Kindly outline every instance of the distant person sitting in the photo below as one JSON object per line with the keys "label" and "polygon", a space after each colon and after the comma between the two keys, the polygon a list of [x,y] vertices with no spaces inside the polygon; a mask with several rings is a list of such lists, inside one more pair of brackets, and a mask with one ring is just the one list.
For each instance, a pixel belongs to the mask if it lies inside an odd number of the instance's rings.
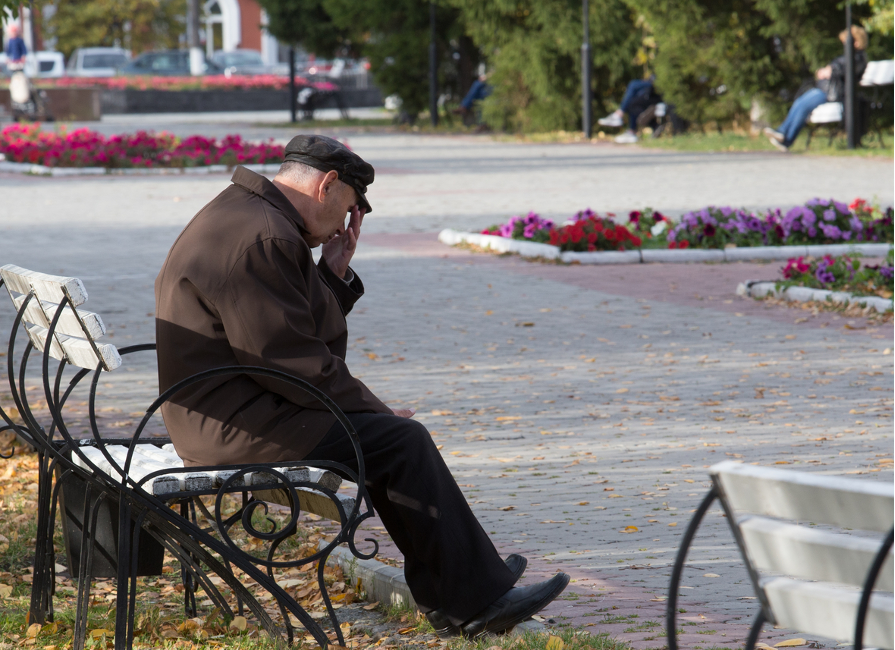
{"label": "distant person sitting", "polygon": [[458,112],[465,117],[472,114],[475,104],[483,100],[490,95],[493,89],[487,81],[489,75],[483,73],[478,76],[461,102]]}
{"label": "distant person sitting", "polygon": [[636,134],[637,118],[649,105],[649,101],[654,89],[654,75],[645,80],[633,80],[629,82],[619,108],[609,115],[598,120],[599,125],[610,127],[622,127],[624,123],[624,114],[628,115],[629,128],[614,139],[616,143],[625,144],[637,143],[638,138]]}
{"label": "distant person sitting", "polygon": [[12,70],[20,70],[24,68],[25,58],[27,54],[27,48],[24,41],[20,35],[20,26],[16,23],[11,23],[7,29],[8,40],[7,38],[6,54],[8,63],[8,67]]}
{"label": "distant person sitting", "polygon": [[[811,114],[819,106],[827,102],[842,102],[845,97],[846,56],[842,55],[833,60],[830,64],[816,71],[814,86],[796,98],[784,122],[776,130],[768,127],[763,130],[773,145],[782,151],[788,151]],[[867,32],[863,28],[852,25],[851,30],[854,46],[854,72],[856,80],[860,79],[867,65],[866,49],[868,44]],[[844,29],[839,35],[840,41],[845,42],[847,33]]]}

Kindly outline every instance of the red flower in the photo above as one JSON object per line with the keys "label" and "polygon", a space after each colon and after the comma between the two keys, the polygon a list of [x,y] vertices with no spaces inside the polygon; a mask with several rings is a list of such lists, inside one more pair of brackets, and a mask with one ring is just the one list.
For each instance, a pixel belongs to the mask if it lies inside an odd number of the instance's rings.
{"label": "red flower", "polygon": [[587,234],[587,240],[591,245],[595,244],[598,238],[598,237],[597,233],[593,232]]}
{"label": "red flower", "polygon": [[689,242],[686,240],[685,240],[681,242],[680,241],[679,248],[684,249],[688,248],[689,246]]}

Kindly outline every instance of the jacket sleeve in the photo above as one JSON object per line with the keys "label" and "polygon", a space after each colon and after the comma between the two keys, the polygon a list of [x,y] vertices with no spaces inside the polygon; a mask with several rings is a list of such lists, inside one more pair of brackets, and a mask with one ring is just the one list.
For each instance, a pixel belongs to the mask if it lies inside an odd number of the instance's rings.
{"label": "jacket sleeve", "polygon": [[[239,363],[279,370],[309,382],[327,395],[345,412],[393,413],[361,381],[351,375],[344,360],[331,353],[325,339],[325,324],[315,322],[308,292],[321,289],[320,283],[308,283],[305,275],[317,273],[308,251],[303,251],[293,242],[278,240],[266,240],[255,244],[243,254],[229,276],[219,305],[225,332]],[[251,378],[268,390],[281,395],[297,405],[316,410],[325,410],[325,406],[304,391],[274,379],[255,376]]]}
{"label": "jacket sleeve", "polygon": [[343,315],[347,316],[350,312],[355,304],[364,294],[364,286],[358,275],[349,266],[349,271],[352,277],[348,283],[329,268],[324,258],[322,256],[317,265],[319,271],[324,280],[331,288],[339,303]]}

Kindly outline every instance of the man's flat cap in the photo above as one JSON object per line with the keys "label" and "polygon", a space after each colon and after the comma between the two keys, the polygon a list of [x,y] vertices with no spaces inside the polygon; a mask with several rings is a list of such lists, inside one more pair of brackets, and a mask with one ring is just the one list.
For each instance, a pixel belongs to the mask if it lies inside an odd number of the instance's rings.
{"label": "man's flat cap", "polygon": [[302,163],[324,172],[333,170],[337,172],[340,180],[356,190],[361,206],[369,213],[372,209],[365,196],[367,186],[374,181],[374,168],[346,146],[334,139],[319,135],[297,135],[285,147],[285,161],[294,161]]}

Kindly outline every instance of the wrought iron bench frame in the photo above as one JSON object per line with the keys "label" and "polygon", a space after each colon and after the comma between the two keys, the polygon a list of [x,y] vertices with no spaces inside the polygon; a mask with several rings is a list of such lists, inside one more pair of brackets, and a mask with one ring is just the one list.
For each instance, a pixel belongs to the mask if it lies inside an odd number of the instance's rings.
{"label": "wrought iron bench frame", "polygon": [[[683,536],[672,571],[668,590],[666,614],[667,650],[678,650],[677,628],[678,598],[682,575],[688,552],[699,526],[712,504],[718,499],[739,548],[761,608],[752,625],[745,646],[745,650],[754,650],[765,623],[777,624],[777,620],[762,583],[760,566],[751,555],[750,548],[744,537],[738,515],[744,511],[733,506],[731,495],[725,492],[723,481],[725,473],[736,472],[738,468],[761,471],[769,477],[776,476],[782,481],[797,479],[797,475],[812,477],[809,473],[769,468],[750,468],[734,461],[725,461],[710,468],[712,486],[696,510]],[[862,581],[861,597],[857,608],[853,638],[853,650],[862,650],[864,641],[864,630],[872,594],[883,565],[888,558],[893,545],[893,527],[884,537]],[[766,516],[779,517],[772,507],[761,511],[758,518],[762,519]],[[814,510],[815,515],[823,509],[823,501],[819,500],[820,506]],[[835,523],[818,518],[819,523]]]}
{"label": "wrought iron bench frame", "polygon": [[[132,648],[140,538],[143,531],[156,540],[180,562],[186,615],[196,616],[195,590],[199,585],[226,617],[235,613],[208,575],[216,573],[235,594],[239,615],[247,607],[270,636],[292,643],[295,633],[289,615],[293,615],[324,649],[329,642],[324,629],[277,583],[273,570],[300,567],[317,562],[317,582],[339,645],[345,641],[324,583],[324,566],[333,549],[344,542],[358,559],[372,559],[379,549],[374,539],[371,553],[359,552],[355,540],[359,525],[374,514],[364,481],[364,462],[357,434],[347,417],[329,397],[306,381],[272,369],[247,366],[229,366],[201,372],[177,383],[153,400],[131,438],[103,438],[96,421],[97,387],[102,373],[112,371],[77,308],[87,297],[79,279],[43,275],[8,265],[0,268],[0,282],[13,296],[9,281],[15,278],[19,291],[32,284],[18,308],[7,346],[7,372],[10,392],[23,424],[19,424],[0,407],[0,432],[11,431],[34,448],[38,455],[38,517],[29,619],[32,623],[52,622],[55,585],[53,532],[61,484],[68,474],[77,475],[96,496],[89,513],[85,497],[73,644],[75,650],[84,648],[95,544],[93,540],[100,505],[107,499],[118,500],[118,584],[115,635],[115,649]],[[269,377],[303,390],[327,407],[344,427],[356,450],[358,473],[337,462],[315,461],[314,465],[353,479],[358,489],[352,510],[346,513],[340,496],[317,481],[289,479],[283,470],[302,463],[258,463],[224,466],[176,468],[151,472],[135,480],[130,464],[139,445],[169,443],[169,439],[140,439],[148,423],[164,402],[188,386],[215,377],[240,374]],[[339,514],[340,532],[312,555],[295,561],[275,560],[276,548],[294,533],[303,505],[297,490],[310,489],[331,499]],[[43,339],[41,380],[51,421],[43,426],[29,403],[25,386],[30,355],[36,348],[33,331],[23,328],[30,305],[39,307],[49,324]],[[56,332],[67,309],[73,314],[96,355],[96,367],[79,367],[63,392],[62,386],[66,368],[75,366],[65,353]],[[193,475],[204,471],[231,472],[220,485],[205,489],[184,489],[158,496],[147,491],[148,482],[159,476]],[[88,407],[91,438],[74,439],[64,416],[65,402],[91,372]],[[254,498],[255,491],[284,489],[290,502],[289,522],[280,528],[268,517],[272,529],[263,532],[252,525],[252,516],[260,507],[267,516],[267,503]],[[235,566],[275,598],[286,625],[281,630],[235,575]],[[228,532],[239,521],[248,535],[269,544],[265,558],[242,550]],[[201,528],[195,509],[205,509],[198,497],[215,495],[213,527]],[[116,478],[98,468],[81,448],[95,446],[118,473]],[[228,516],[221,511],[226,494],[242,494],[242,505]],[[129,449],[123,466],[106,451],[106,445],[124,445]],[[155,350],[155,343],[127,346],[117,351],[121,356]],[[17,364],[16,340],[24,329],[30,338]],[[249,486],[244,479],[250,475],[268,477]],[[51,357],[59,363],[51,374]]]}

